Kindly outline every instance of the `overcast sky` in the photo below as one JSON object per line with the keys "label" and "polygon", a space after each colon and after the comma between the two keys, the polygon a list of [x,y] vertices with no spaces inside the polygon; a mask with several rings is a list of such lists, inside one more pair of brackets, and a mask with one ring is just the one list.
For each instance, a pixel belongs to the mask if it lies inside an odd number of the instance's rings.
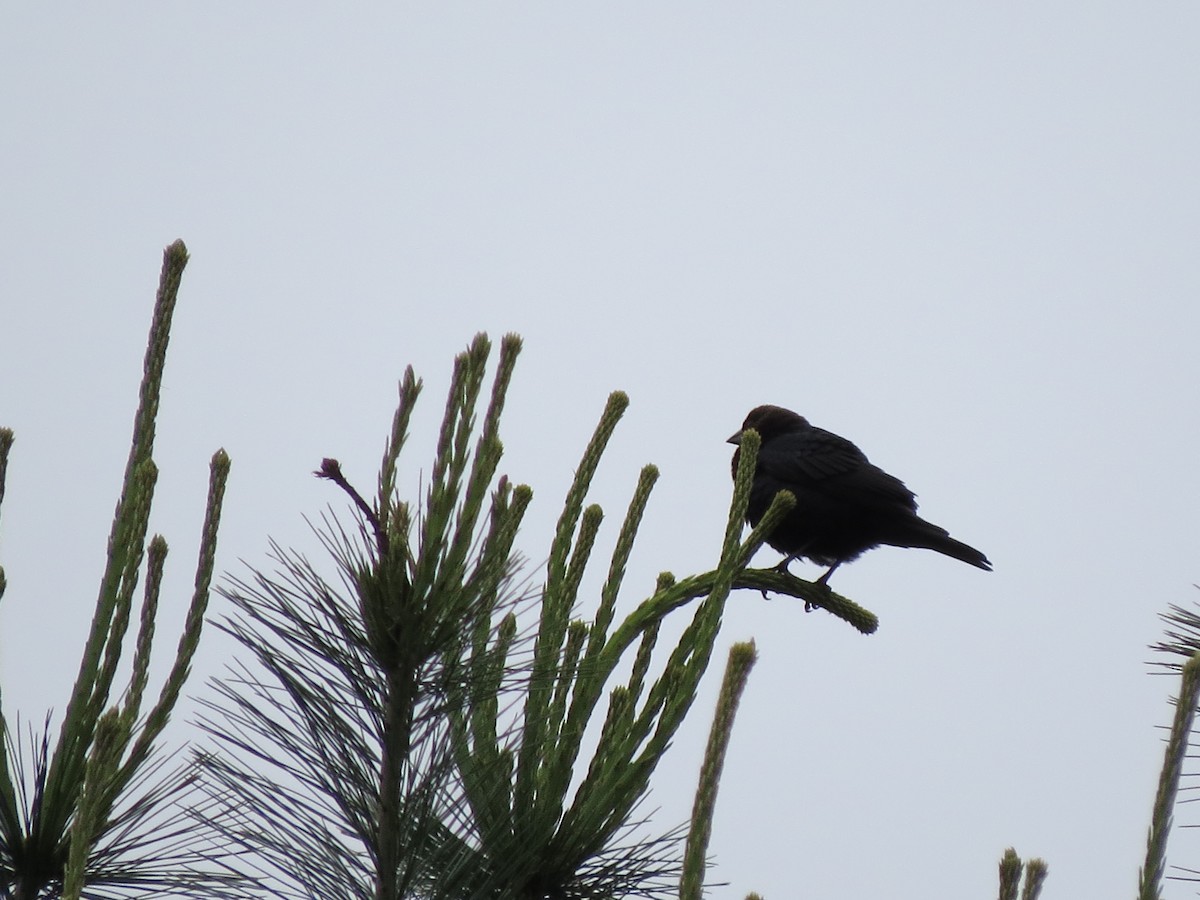
{"label": "overcast sky", "polygon": [[[757,403],[780,403],[849,438],[920,495],[922,513],[993,559],[991,575],[929,552],[883,548],[838,571],[833,586],[882,618],[871,638],[789,599],[731,598],[719,647],[754,636],[760,647],[727,763],[713,836],[715,897],[992,897],[1003,848],[1050,861],[1047,897],[1131,896],[1136,884],[1174,683],[1145,674],[1160,610],[1199,599],[1200,299],[1200,8],[1194,3],[517,3],[498,4],[221,4],[27,5],[4,12],[0,45],[0,423],[16,429],[0,548],[10,587],[0,607],[0,669],[6,710],[33,722],[65,706],[91,613],[125,456],[162,247],[181,237],[191,250],[167,366],[156,458],[162,471],[153,526],[171,541],[163,649],[172,648],[194,565],[209,455],[223,445],[233,459],[218,568],[266,567],[267,537],[311,551],[305,519],[343,498],[309,473],[330,455],[364,488],[372,486],[403,367],[411,362],[428,385],[404,467],[410,485],[428,468],[452,358],[478,330],[525,336],[504,427],[508,476],[534,486],[535,503],[518,546],[535,561],[544,558],[563,494],[609,391],[622,388],[633,401],[595,485],[609,547],[642,463],[662,468],[622,601],[631,610],[664,568],[683,576],[715,564],[729,498],[728,437]],[[651,799],[664,828],[686,818],[712,702],[716,665]],[[227,647],[215,639],[202,647],[192,693],[222,667]],[[1172,862],[1200,866],[1200,847],[1176,836]]]}

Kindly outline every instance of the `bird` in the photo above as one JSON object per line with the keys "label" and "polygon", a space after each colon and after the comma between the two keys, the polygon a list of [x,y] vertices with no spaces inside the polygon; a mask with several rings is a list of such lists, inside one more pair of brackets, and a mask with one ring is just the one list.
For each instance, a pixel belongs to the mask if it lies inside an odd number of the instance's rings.
{"label": "bird", "polygon": [[759,434],[761,443],[746,513],[751,528],[760,522],[777,493],[785,490],[794,494],[797,503],[766,539],[767,544],[786,556],[777,568],[785,573],[792,560],[805,559],[830,568],[816,582],[825,586],[837,567],[880,545],[930,549],[991,572],[993,566],[982,552],[950,536],[947,530],[918,516],[915,495],[901,481],[873,464],[852,441],[810,424],[802,415],[778,406],[764,405],[754,408],[728,442],[737,446],[731,466],[736,479],[743,434],[751,428]]}

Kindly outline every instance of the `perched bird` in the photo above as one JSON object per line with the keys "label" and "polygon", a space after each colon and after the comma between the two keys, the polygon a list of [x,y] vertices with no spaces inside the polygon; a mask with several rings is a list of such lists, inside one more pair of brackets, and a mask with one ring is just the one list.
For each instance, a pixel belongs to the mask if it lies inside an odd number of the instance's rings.
{"label": "perched bird", "polygon": [[[786,557],[779,566],[783,571],[792,559],[805,558],[830,568],[817,581],[824,584],[839,566],[880,545],[927,548],[989,571],[993,567],[982,552],[949,536],[948,531],[917,516],[915,496],[901,481],[872,464],[853,442],[811,425],[804,417],[781,407],[766,405],[751,410],[739,431],[727,440],[739,446],[744,431],[751,428],[760,434],[761,444],[746,515],[751,526],[757,525],[780,490],[791,491],[797,503],[766,541]],[[740,448],[733,455],[732,468],[736,477]]]}

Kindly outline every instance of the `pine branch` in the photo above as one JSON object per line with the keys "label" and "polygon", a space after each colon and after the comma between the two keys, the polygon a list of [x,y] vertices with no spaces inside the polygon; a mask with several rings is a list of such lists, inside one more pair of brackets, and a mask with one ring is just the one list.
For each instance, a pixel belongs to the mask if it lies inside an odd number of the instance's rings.
{"label": "pine branch", "polygon": [[[40,744],[31,743],[32,762],[21,758],[22,744],[1,716],[6,738],[0,748],[0,882],[12,887],[11,896],[30,899],[44,893],[94,897],[168,896],[179,887],[216,897],[237,880],[221,863],[222,851],[193,845],[168,848],[157,826],[172,819],[165,809],[190,788],[190,776],[179,770],[160,783],[133,793],[130,786],[157,770],[152,755],[181,690],[198,641],[214,560],[217,526],[228,461],[220,451],[214,459],[214,485],[207,510],[195,596],[173,670],[154,709],[140,725],[140,704],[146,685],[167,544],[160,536],[151,540],[133,670],[123,710],[108,705],[122,657],[145,552],[148,522],[157,474],[152,452],[170,325],[188,252],[179,240],[166,248],[148,344],[129,457],[108,543],[106,566],[81,664],[54,751],[50,753],[49,719]],[[12,432],[0,432],[0,496]],[[157,848],[153,858],[140,855],[148,845]]]}
{"label": "pine branch", "polygon": [[[644,467],[628,504],[591,619],[574,617],[604,523],[603,510],[588,501],[589,487],[628,399],[613,393],[580,460],[556,527],[540,591],[518,582],[515,540],[532,492],[500,475],[499,422],[520,340],[504,338],[485,412],[484,373],[491,343],[480,334],[455,362],[427,489],[417,504],[396,495],[397,472],[421,382],[407,369],[378,475],[379,495],[371,502],[358,493],[338,462],[326,460],[318,474],[339,486],[354,506],[357,530],[327,518],[318,533],[339,572],[333,582],[300,555],[273,547],[278,570],[236,581],[225,591],[238,613],[221,624],[252,656],[219,682],[201,721],[219,748],[202,758],[210,798],[243,815],[235,825],[215,813],[209,821],[222,840],[257,854],[256,890],[276,896],[398,898],[674,896],[679,883],[682,834],[677,828],[649,839],[638,815],[654,771],[689,710],[712,653],[725,603],[734,587],[776,590],[827,608],[869,634],[875,617],[825,589],[782,573],[746,571],[746,563],[795,501],[782,494],[746,539],[742,534],[758,441],[747,433],[716,569],[680,580],[663,573],[650,597],[616,625],[616,605],[658,470]],[[695,600],[691,622],[656,675],[653,660],[662,618]],[[585,733],[599,729],[599,743],[582,772],[579,765]],[[710,816],[719,761],[710,768],[702,817]],[[632,668],[624,685],[611,681],[631,648]],[[536,602],[536,621],[528,631],[521,626]],[[731,704],[718,731],[727,741]],[[607,689],[610,702],[601,716],[597,705]]]}
{"label": "pine branch", "polygon": [[720,692],[701,771],[683,864],[683,876],[680,887],[680,900],[701,900],[703,893],[703,881],[719,783],[738,705],[751,670],[757,659],[754,642],[734,644],[730,649],[725,675]]}
{"label": "pine branch", "polygon": [[1179,696],[1175,702],[1175,715],[1165,751],[1163,766],[1153,808],[1152,820],[1147,841],[1147,851],[1145,861],[1139,873],[1139,900],[1160,900],[1162,883],[1166,866],[1166,848],[1183,765],[1188,749],[1188,741],[1200,695],[1200,652],[1183,665]]}

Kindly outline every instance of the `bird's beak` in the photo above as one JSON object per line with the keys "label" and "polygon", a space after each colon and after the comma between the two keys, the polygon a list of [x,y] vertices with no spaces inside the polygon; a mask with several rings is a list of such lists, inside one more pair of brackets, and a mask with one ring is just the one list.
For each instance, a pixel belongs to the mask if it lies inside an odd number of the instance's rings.
{"label": "bird's beak", "polygon": [[740,445],[742,441],[742,431],[737,432],[727,439],[727,443],[736,445]]}

